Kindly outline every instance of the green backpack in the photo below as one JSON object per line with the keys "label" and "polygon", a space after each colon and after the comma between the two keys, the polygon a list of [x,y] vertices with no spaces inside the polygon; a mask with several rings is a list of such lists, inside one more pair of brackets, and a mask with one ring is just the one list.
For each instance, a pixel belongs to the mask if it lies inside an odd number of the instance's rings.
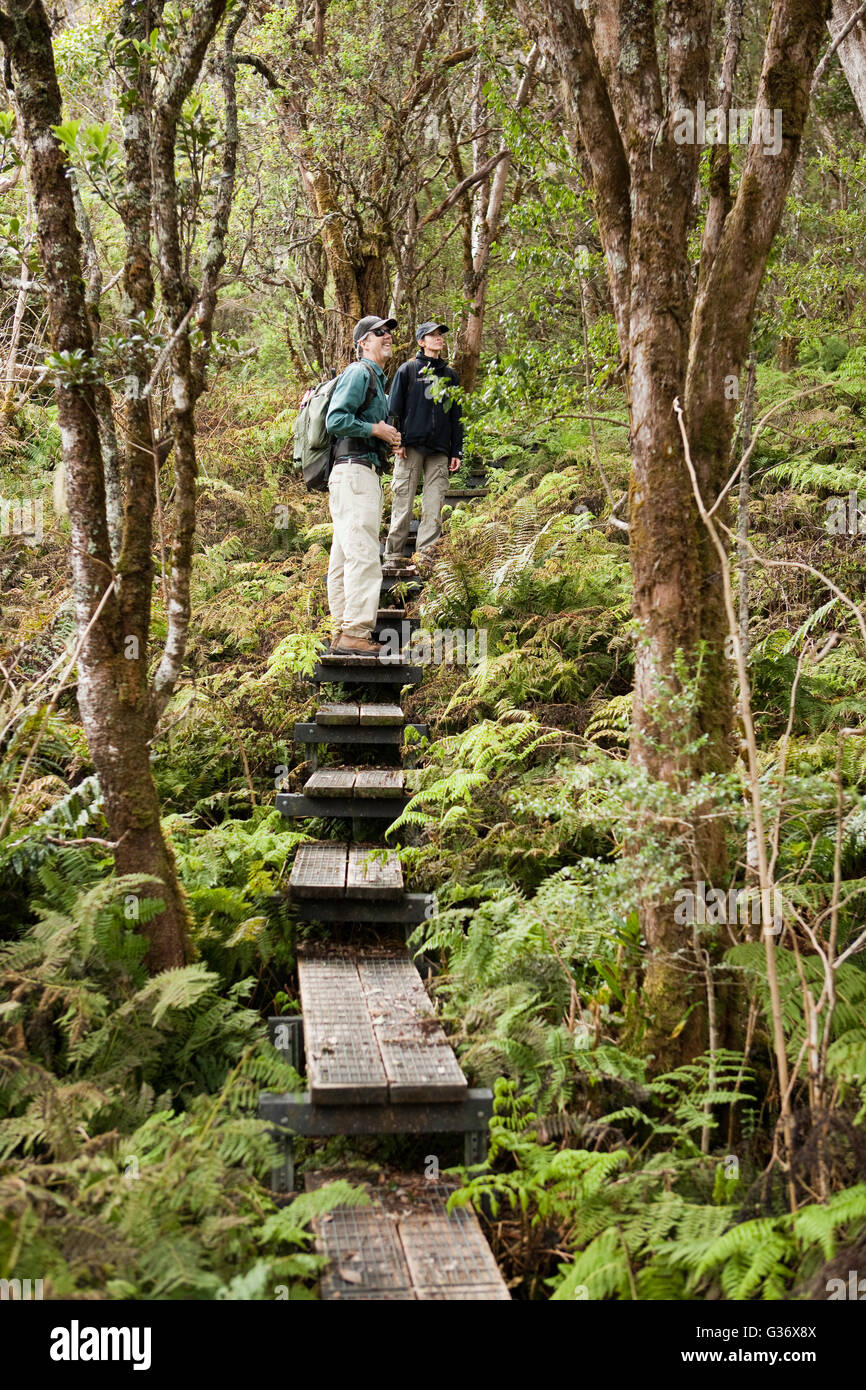
{"label": "green backpack", "polygon": [[[326,430],[326,418],[334,390],[340,377],[334,376],[307,391],[302,399],[294,433],[294,467],[302,472],[307,490],[315,492],[327,490],[336,441]],[[371,365],[365,362],[369,377],[367,391],[359,413],[366,410],[376,394],[377,380]]]}

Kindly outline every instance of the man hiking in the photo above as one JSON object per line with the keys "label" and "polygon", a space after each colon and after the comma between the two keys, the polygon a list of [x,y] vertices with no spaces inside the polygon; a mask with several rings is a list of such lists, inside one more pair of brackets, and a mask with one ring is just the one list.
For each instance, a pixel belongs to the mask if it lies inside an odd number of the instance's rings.
{"label": "man hiking", "polygon": [[388,401],[389,419],[400,428],[403,443],[396,449],[392,489],[392,514],[385,555],[401,555],[407,538],[419,479],[423,473],[422,515],[416,542],[417,557],[422,567],[430,560],[432,548],[441,535],[441,511],[450,473],[460,467],[463,445],[462,411],[459,403],[450,399],[450,387],[459,386],[458,374],[441,360],[447,326],[428,321],[419,325],[416,336],[419,347],[417,356],[400,367],[394,377]]}
{"label": "man hiking", "polygon": [[379,605],[382,577],[379,544],[383,497],[381,479],[383,457],[402,442],[399,431],[387,423],[384,364],[392,354],[391,332],[397,321],[368,315],[355,324],[353,336],[358,359],[343,372],[334,388],[325,422],[327,431],[338,440],[328,487],[333,530],[327,588],[334,635],[330,651],[345,655],[380,655],[381,645],[371,639]]}

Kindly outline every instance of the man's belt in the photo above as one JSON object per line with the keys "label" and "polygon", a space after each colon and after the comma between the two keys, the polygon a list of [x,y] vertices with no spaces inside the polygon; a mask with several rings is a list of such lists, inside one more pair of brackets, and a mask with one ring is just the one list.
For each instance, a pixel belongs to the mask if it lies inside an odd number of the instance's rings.
{"label": "man's belt", "polygon": [[338,439],[335,447],[333,461],[334,465],[344,462],[358,462],[379,472],[379,464],[372,462],[363,454],[370,453],[378,455],[378,451],[375,440],[355,437],[343,437]]}
{"label": "man's belt", "polygon": [[379,466],[366,457],[354,455],[347,455],[347,456],[335,458],[333,462],[334,467],[344,463],[356,463],[369,468],[379,473]]}

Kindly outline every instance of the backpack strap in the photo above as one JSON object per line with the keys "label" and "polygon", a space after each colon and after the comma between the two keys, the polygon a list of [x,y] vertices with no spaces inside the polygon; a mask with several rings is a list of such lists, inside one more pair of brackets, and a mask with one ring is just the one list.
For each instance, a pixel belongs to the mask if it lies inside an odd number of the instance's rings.
{"label": "backpack strap", "polygon": [[366,359],[360,359],[368,374],[368,386],[359,413],[365,411],[369,406],[377,393],[378,387],[378,381],[372,364]]}

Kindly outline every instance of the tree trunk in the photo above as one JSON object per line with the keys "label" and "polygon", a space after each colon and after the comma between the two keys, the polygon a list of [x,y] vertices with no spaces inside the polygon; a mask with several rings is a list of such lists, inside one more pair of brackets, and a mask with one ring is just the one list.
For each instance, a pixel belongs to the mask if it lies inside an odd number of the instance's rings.
{"label": "tree trunk", "polygon": [[[838,57],[864,126],[866,126],[866,16],[860,18],[838,47]],[[860,8],[860,0],[833,0],[828,26],[833,41],[851,21]]]}
{"label": "tree trunk", "polygon": [[[464,272],[464,290],[468,303],[467,320],[458,335],[456,355],[453,364],[464,391],[471,392],[476,384],[480,363],[482,339],[489,281],[492,248],[500,230],[506,186],[512,163],[511,153],[503,149],[489,184],[481,181],[468,195],[471,209],[471,266],[467,265]],[[523,109],[529,99],[539,54],[538,44],[534,44],[527,57],[524,71],[515,99],[515,110]],[[485,141],[475,141],[474,159],[476,172],[483,172],[488,152]],[[479,66],[479,89],[473,121],[477,128],[483,125],[484,103],[481,93],[481,70]]]}
{"label": "tree trunk", "polygon": [[[85,374],[61,373],[56,388],[70,522],[73,593],[80,641],[77,703],[102,793],[119,873],[143,873],[156,882],[146,895],[163,899],[165,909],[142,928],[149,942],[147,962],[152,972],[179,965],[189,958],[188,919],[171,852],[161,829],[159,805],[149,761],[149,747],[158,716],[172,690],[183,655],[189,608],[189,568],[194,518],[194,392],[179,389],[192,379],[188,332],[175,338],[174,444],[179,516],[174,545],[168,636],[157,690],[150,692],[146,680],[152,576],[152,531],[156,481],[156,457],[146,392],[147,363],[139,344],[127,344],[126,446],[123,459],[125,507],[119,557],[114,567],[99,424],[99,393],[108,389]],[[10,64],[15,107],[33,200],[45,282],[51,341],[55,352],[80,353],[86,363],[93,363],[93,318],[99,303],[88,303],[73,192],[65,157],[52,129],[63,120],[49,25],[40,0],[0,15],[0,36]],[[150,146],[145,76],[126,90],[124,222],[127,234],[123,305],[129,318],[149,308],[153,300],[150,248]],[[178,39],[178,53],[159,109],[170,126],[191,88],[224,8],[224,0],[198,7]],[[146,18],[129,2],[120,20],[130,37],[147,38]],[[162,143],[152,165],[173,188],[174,143]],[[177,201],[161,206],[162,243],[177,239]],[[163,265],[164,294],[175,310],[178,298],[170,255]],[[221,195],[225,217],[231,188]]]}
{"label": "tree trunk", "polygon": [[[724,648],[727,626],[719,562],[697,512],[673,407],[676,397],[685,400],[685,417],[703,499],[708,507],[716,501],[727,477],[735,395],[726,386],[739,377],[745,359],[757,295],[796,162],[827,4],[780,0],[773,6],[757,106],[782,112],[782,149],[774,154],[753,141],[733,205],[725,156],[711,162],[710,204],[696,292],[689,262],[689,239],[698,206],[698,144],[673,139],[674,112],[694,110],[708,90],[713,5],[705,0],[667,8],[664,29],[657,33],[653,5],[589,4],[581,9],[517,0],[521,21],[562,73],[565,103],[587,155],[628,387],[632,460],[630,537],[634,610],[640,628],[635,655],[633,762],[676,792],[705,773],[731,767],[732,688]],[[662,1068],[678,1064],[706,1044],[706,1020],[701,1001],[702,973],[693,957],[692,927],[675,922],[673,903],[644,902],[640,918],[647,945],[644,992],[649,1014],[648,1045]],[[683,864],[684,882],[719,880],[726,866],[724,838],[716,821],[697,814],[691,828],[692,864]],[[738,4],[730,0],[721,93],[729,103],[739,41]],[[697,707],[689,718],[681,712],[678,652],[690,677],[702,666]],[[666,46],[665,89],[658,55]]]}

